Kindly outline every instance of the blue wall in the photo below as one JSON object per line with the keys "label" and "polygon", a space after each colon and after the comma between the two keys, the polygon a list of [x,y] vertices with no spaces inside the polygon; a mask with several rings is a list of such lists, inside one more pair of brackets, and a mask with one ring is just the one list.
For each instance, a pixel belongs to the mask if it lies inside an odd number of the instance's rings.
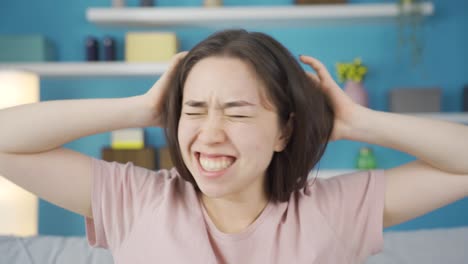
{"label": "blue wall", "polygon": [[[447,1],[435,0],[435,16],[429,18],[420,30],[425,42],[425,48],[422,63],[414,66],[411,61],[411,54],[407,46],[400,50],[397,39],[398,27],[393,23],[328,26],[324,27],[311,27],[306,25],[289,28],[248,28],[252,30],[260,30],[275,37],[295,54],[307,54],[315,56],[321,60],[334,72],[334,64],[338,61],[350,60],[357,56],[361,56],[364,63],[368,65],[370,70],[365,83],[368,89],[371,102],[370,108],[387,111],[388,91],[394,87],[413,86],[437,86],[443,88],[442,111],[461,111],[461,94],[463,85],[468,84],[468,68],[466,64],[468,57],[468,33],[466,35],[468,2],[460,0]],[[84,59],[84,39],[88,34],[99,36],[110,35],[118,39],[120,59],[122,58],[124,33],[129,30],[160,30],[144,28],[118,28],[100,27],[85,21],[85,11],[88,6],[110,6],[110,0],[74,1],[45,0],[41,1],[18,0],[0,2],[0,34],[17,34],[38,33],[47,36],[56,45],[57,59],[61,61],[79,61]],[[158,77],[144,78],[97,78],[91,79],[41,80],[41,100],[125,97],[144,93]],[[40,207],[40,223],[39,230],[40,234],[84,235],[84,222],[82,217],[41,200]],[[468,225],[468,200],[465,199],[421,217],[389,229],[394,230],[456,226]],[[353,168],[356,154],[363,143],[346,141],[330,143],[319,169],[342,168]],[[80,139],[65,145],[70,148],[95,157],[100,157],[100,148],[110,143],[109,132]],[[401,165],[416,158],[399,151],[372,145],[381,168],[388,168]],[[210,29],[175,28],[183,51],[189,49],[214,31]],[[225,1],[226,5],[286,5],[292,2],[284,0],[257,0],[253,1],[241,0]],[[148,128],[146,142],[157,147],[165,144],[162,131],[157,128]],[[158,5],[200,6],[203,1],[181,1],[157,0]],[[378,1],[352,1],[356,2],[380,2]],[[134,5],[138,1],[127,1]]]}

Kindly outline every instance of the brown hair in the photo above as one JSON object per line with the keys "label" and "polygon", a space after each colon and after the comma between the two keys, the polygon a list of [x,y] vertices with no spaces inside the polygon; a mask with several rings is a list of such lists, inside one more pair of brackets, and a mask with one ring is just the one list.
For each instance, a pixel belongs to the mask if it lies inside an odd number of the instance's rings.
{"label": "brown hair", "polygon": [[184,84],[189,73],[195,64],[205,58],[213,56],[223,56],[241,59],[252,66],[267,88],[266,95],[276,108],[280,123],[280,127],[284,128],[293,112],[292,126],[293,130],[286,147],[282,152],[275,152],[267,170],[265,191],[273,201],[285,201],[289,200],[291,193],[305,186],[309,171],[313,169],[323,155],[331,135],[333,127],[334,114],[327,98],[315,83],[308,78],[305,72],[288,50],[277,41],[268,35],[257,32],[248,32],[244,30],[225,30],[213,34],[195,46],[178,65],[164,101],[162,117],[165,125],[165,133],[172,160],[181,177],[190,182],[199,190],[195,180],[184,163],[181,152],[177,135],[179,120],[181,113]]}

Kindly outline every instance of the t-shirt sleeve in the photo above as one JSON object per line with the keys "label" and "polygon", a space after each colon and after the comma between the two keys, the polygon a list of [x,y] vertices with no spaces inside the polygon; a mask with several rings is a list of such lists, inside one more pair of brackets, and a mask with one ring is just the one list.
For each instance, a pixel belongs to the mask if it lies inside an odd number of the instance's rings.
{"label": "t-shirt sleeve", "polygon": [[372,255],[379,253],[383,248],[383,217],[385,194],[385,179],[383,170],[370,170],[368,171],[361,171],[334,177],[318,182],[320,194],[321,205],[329,221],[331,228],[335,230],[336,234],[350,250],[356,254],[357,258],[363,260]]}
{"label": "t-shirt sleeve", "polygon": [[91,162],[92,170],[91,202],[93,218],[85,218],[86,235],[89,245],[93,247],[99,247],[111,249],[117,248],[130,232],[143,208],[150,206],[156,207],[161,202],[163,194],[164,182],[172,176],[167,170],[155,171],[136,166],[131,161],[125,164],[114,162],[109,162],[93,158]]}

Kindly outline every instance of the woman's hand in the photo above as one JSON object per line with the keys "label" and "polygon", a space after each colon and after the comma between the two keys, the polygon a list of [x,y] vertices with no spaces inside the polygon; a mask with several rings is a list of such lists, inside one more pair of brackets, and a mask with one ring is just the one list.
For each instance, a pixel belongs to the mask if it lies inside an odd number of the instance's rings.
{"label": "woman's hand", "polygon": [[171,80],[175,72],[175,69],[181,60],[187,55],[188,51],[184,51],[176,54],[172,57],[168,68],[164,74],[154,83],[150,90],[149,90],[142,96],[145,103],[149,106],[151,113],[151,126],[157,126],[161,127],[165,124],[162,124],[161,120],[162,100],[164,100],[166,94]]}
{"label": "woman's hand", "polygon": [[307,74],[322,90],[330,100],[335,114],[334,127],[330,141],[334,141],[346,138],[352,128],[353,120],[359,117],[358,110],[366,108],[356,103],[337,85],[324,65],[318,60],[309,56],[301,55],[300,59],[303,63],[307,64],[313,68],[318,75],[308,72]]}

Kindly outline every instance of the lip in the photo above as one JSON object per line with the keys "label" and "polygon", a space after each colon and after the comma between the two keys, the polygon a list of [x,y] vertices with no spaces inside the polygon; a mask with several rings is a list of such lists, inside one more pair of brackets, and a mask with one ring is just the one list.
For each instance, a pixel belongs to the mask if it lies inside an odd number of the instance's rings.
{"label": "lip", "polygon": [[203,155],[209,157],[214,158],[212,157],[227,156],[232,157],[234,158],[234,162],[228,167],[220,171],[213,172],[211,171],[207,171],[201,166],[199,158],[200,158],[200,152],[195,152],[194,154],[198,170],[199,170],[200,174],[206,177],[211,179],[215,179],[219,178],[225,174],[234,164],[236,162],[236,158],[232,156],[228,155],[218,154],[207,154],[203,153]]}

